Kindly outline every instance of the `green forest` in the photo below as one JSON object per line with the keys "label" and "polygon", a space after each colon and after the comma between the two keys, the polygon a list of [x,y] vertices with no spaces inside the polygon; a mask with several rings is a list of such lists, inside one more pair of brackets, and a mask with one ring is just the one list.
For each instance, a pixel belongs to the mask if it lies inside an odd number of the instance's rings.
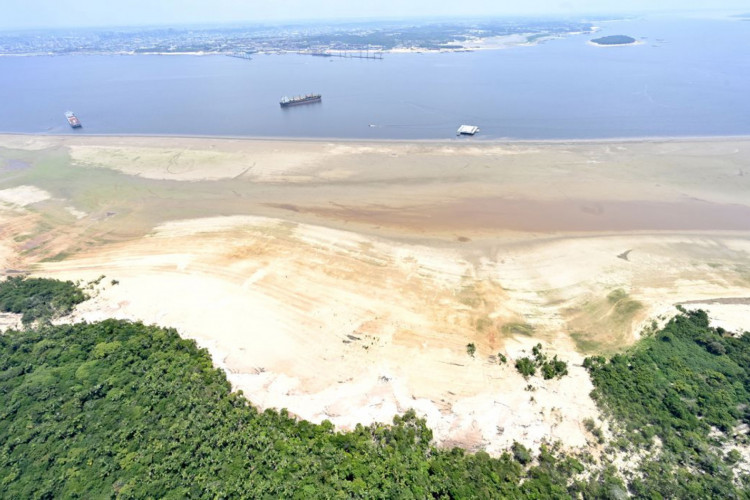
{"label": "green forest", "polygon": [[705,311],[681,311],[660,330],[639,342],[630,352],[615,355],[608,361],[601,357],[588,358],[585,362],[596,388],[591,396],[611,417],[618,429],[618,437],[611,445],[625,451],[653,450],[658,439],[661,450],[656,459],[641,464],[641,477],[634,477],[630,484],[631,492],[646,498],[651,492],[658,492],[666,498],[734,498],[740,493],[747,499],[749,480],[747,475],[736,477],[734,466],[740,457],[733,445],[748,445],[748,436],[738,431],[738,427],[750,422],[750,332],[736,338],[720,328],[711,328]]}
{"label": "green forest", "polygon": [[46,323],[0,335],[0,498],[593,498],[624,498],[628,493],[642,498],[746,498],[746,479],[736,473],[737,452],[721,450],[732,438],[733,429],[748,418],[747,401],[750,334],[737,339],[709,326],[704,313],[681,313],[662,330],[641,341],[633,350],[607,359],[596,357],[585,361],[596,387],[594,397],[616,424],[616,438],[604,445],[611,453],[653,449],[658,438],[663,449],[628,478],[604,459],[598,462],[590,454],[566,455],[553,442],[536,453],[517,443],[500,457],[435,447],[430,429],[411,410],[388,425],[359,426],[351,432],[337,432],[329,422],[317,425],[291,417],[286,411],[258,411],[239,393],[233,392],[223,372],[213,367],[209,354],[189,340],[181,339],[175,330],[116,320],[56,326]]}
{"label": "green forest", "polygon": [[48,320],[70,313],[76,305],[84,301],[87,297],[82,290],[70,281],[63,281],[40,278],[30,278],[23,276],[11,276],[0,284],[0,312],[8,312],[22,314],[22,321],[25,325],[38,320]]}
{"label": "green forest", "polygon": [[636,42],[634,38],[624,35],[612,35],[603,37],[590,40],[595,44],[602,45],[623,45],[632,44]]}

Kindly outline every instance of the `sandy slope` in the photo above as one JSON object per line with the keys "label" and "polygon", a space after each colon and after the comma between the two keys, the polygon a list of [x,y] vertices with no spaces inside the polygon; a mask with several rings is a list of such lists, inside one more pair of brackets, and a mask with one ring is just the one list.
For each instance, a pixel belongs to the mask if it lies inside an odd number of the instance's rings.
{"label": "sandy slope", "polygon": [[[427,417],[439,442],[499,452],[514,440],[537,446],[544,439],[559,439],[573,447],[590,440],[580,421],[598,414],[588,394],[592,386],[580,364],[586,352],[610,352],[633,343],[644,324],[673,312],[675,303],[701,300],[726,327],[750,329],[740,299],[750,297],[750,151],[750,140],[616,142],[539,144],[459,143],[347,143],[145,138],[32,138],[0,136],[0,159],[22,159],[34,164],[26,170],[0,171],[0,192],[29,192],[0,211],[0,259],[5,270],[33,267],[36,273],[62,278],[91,280],[106,274],[95,298],[79,307],[76,317],[88,320],[117,317],[171,326],[208,348],[236,385],[261,407],[283,407],[313,421],[328,419],[343,427],[389,418],[411,406]],[[511,365],[537,342],[570,363],[570,376],[555,381],[523,380]],[[478,346],[475,358],[466,354],[469,341]],[[511,363],[500,366],[494,355],[506,354]]]}
{"label": "sandy slope", "polygon": [[[552,344],[571,363],[571,376],[550,383],[531,382],[538,390],[526,391],[527,383],[509,365],[501,366],[489,357],[501,351],[513,361],[537,342],[531,338],[506,338],[495,324],[477,333],[475,301],[491,299],[464,292],[474,267],[454,251],[393,244],[318,226],[293,225],[281,220],[239,217],[188,221],[162,226],[149,238],[88,256],[44,265],[42,273],[66,279],[93,279],[103,273],[120,283],[105,285],[96,299],[81,306],[75,318],[91,321],[113,316],[173,326],[211,350],[216,360],[229,371],[231,381],[261,407],[284,407],[301,416],[318,422],[326,418],[345,428],[360,422],[387,421],[396,413],[413,407],[425,415],[441,441],[498,452],[517,439],[535,445],[544,437],[564,440],[570,445],[583,445],[586,438],[579,421],[597,414],[587,394],[592,387],[580,366],[581,359],[565,341]],[[494,297],[493,320],[513,315]],[[465,350],[469,340],[479,345],[474,359]],[[498,288],[491,295],[505,295]]]}
{"label": "sandy slope", "polygon": [[[630,343],[636,321],[672,309],[672,304],[691,298],[747,294],[747,287],[713,283],[705,275],[689,280],[657,274],[667,259],[689,271],[692,253],[675,251],[674,246],[711,246],[713,238],[621,236],[529,244],[513,249],[496,249],[496,257],[471,264],[459,251],[393,243],[346,232],[264,218],[237,217],[190,220],[167,224],[145,239],[42,267],[41,273],[68,279],[93,279],[103,273],[120,283],[105,286],[96,299],[80,308],[77,318],[95,320],[113,316],[173,326],[206,347],[229,373],[231,381],[261,407],[284,407],[315,422],[327,419],[345,428],[360,422],[389,420],[394,413],[413,407],[426,416],[439,441],[498,452],[516,440],[537,446],[543,438],[560,439],[572,446],[584,445],[587,437],[580,421],[598,415],[588,394],[592,388],[569,334],[574,328],[590,332],[590,341],[608,345]],[[490,357],[503,352],[512,361],[525,355],[538,340],[571,364],[571,375],[559,381],[532,380],[533,392],[510,365],[501,366]],[[633,317],[611,318],[607,292],[624,287],[636,290],[632,295],[648,304]],[[504,332],[503,327],[511,320],[527,322],[536,330],[532,337]],[[750,251],[750,241],[730,239],[737,252]],[[628,262],[615,256],[626,246],[633,247]],[[466,353],[469,340],[479,347],[475,358]],[[593,302],[597,317],[581,313]]]}

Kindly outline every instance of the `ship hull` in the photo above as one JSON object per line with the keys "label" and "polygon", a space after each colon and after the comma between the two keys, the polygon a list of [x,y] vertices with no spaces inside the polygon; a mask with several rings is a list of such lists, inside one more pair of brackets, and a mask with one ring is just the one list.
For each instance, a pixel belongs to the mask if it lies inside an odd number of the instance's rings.
{"label": "ship hull", "polygon": [[317,96],[313,97],[307,97],[300,99],[281,100],[280,105],[282,108],[287,107],[295,106],[320,102],[322,101],[322,96]]}
{"label": "ship hull", "polygon": [[67,112],[65,115],[68,122],[72,129],[73,128],[80,128],[83,126],[82,125],[79,119],[71,112]]}

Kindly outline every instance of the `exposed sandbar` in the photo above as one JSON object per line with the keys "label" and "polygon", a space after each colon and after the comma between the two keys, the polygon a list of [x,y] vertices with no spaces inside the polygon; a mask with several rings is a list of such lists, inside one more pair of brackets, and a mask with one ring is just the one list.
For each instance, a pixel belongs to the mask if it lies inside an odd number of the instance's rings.
{"label": "exposed sandbar", "polygon": [[[672,313],[674,304],[700,300],[722,324],[750,329],[731,301],[750,297],[750,139],[615,141],[537,143],[280,141],[201,138],[0,136],[0,260],[6,275],[22,269],[65,279],[93,279],[105,274],[96,299],[79,307],[76,318],[94,320],[112,316],[173,326],[209,349],[235,385],[261,407],[282,407],[311,420],[329,419],[341,427],[385,419],[412,406],[428,418],[439,442],[498,452],[516,440],[535,447],[544,439],[559,439],[575,447],[592,438],[580,422],[597,414],[581,359],[587,353],[615,351],[634,343],[643,325]],[[537,342],[569,362],[571,375],[557,382],[525,381],[511,366]],[[497,353],[507,354],[510,364],[498,364]],[[470,341],[478,348],[474,358],[465,349]]]}

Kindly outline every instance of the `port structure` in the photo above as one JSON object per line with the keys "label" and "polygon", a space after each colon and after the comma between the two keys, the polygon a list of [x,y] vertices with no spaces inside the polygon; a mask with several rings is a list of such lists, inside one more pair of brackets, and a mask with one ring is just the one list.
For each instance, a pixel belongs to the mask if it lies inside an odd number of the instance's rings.
{"label": "port structure", "polygon": [[239,58],[241,59],[248,60],[252,60],[251,53],[247,52],[235,52],[226,54],[229,57]]}
{"label": "port structure", "polygon": [[380,51],[370,51],[369,46],[366,50],[350,51],[343,50],[337,51],[325,50],[321,50],[299,51],[298,54],[315,56],[320,57],[332,57],[349,58],[368,59],[383,60],[383,53]]}

